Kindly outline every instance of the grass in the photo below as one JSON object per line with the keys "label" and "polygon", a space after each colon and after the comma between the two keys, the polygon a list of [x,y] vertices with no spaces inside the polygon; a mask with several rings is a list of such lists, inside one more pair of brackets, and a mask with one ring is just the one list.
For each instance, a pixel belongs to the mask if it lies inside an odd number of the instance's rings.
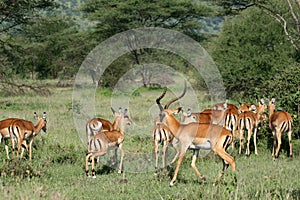
{"label": "grass", "polygon": [[[125,136],[124,148],[126,152],[124,173],[120,174],[115,170],[104,165],[109,161],[111,153],[103,158],[96,168],[97,178],[93,179],[85,176],[84,169],[86,148],[81,139],[83,133],[77,133],[73,122],[72,103],[72,88],[52,88],[52,96],[38,96],[30,95],[10,97],[2,96],[0,102],[0,112],[3,119],[9,117],[18,117],[34,121],[33,112],[47,112],[48,122],[47,126],[48,130],[46,134],[41,132],[36,138],[33,145],[33,161],[26,160],[6,159],[3,141],[1,145],[0,165],[1,175],[0,184],[1,192],[0,199],[300,199],[300,184],[298,178],[300,174],[299,168],[300,164],[298,147],[300,146],[298,140],[294,140],[294,155],[293,159],[286,157],[285,146],[278,160],[273,161],[271,156],[270,149],[265,141],[259,143],[258,156],[252,155],[248,157],[237,154],[238,149],[228,151],[236,158],[236,172],[232,172],[230,168],[225,175],[223,183],[214,188],[213,183],[222,167],[222,161],[211,152],[202,156],[198,159],[197,166],[202,174],[206,176],[208,182],[204,183],[198,180],[190,164],[192,152],[188,152],[179,172],[178,179],[173,187],[169,187],[169,183],[174,171],[174,166],[163,169],[154,176],[154,157],[151,130],[152,124],[149,115],[149,108],[154,107],[155,99],[160,94],[161,90],[140,90],[137,95],[130,97],[129,110],[135,125],[125,129]],[[111,101],[109,91],[99,91],[95,94],[97,115],[112,120],[112,114],[110,110]],[[173,149],[169,147],[169,154],[174,153]],[[168,155],[170,161],[173,155]]]}

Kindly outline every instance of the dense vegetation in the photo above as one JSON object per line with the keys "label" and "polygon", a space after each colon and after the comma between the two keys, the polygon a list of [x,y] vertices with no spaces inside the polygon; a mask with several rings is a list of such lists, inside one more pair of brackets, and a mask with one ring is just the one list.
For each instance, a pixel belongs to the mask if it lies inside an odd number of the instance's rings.
{"label": "dense vegetation", "polygon": [[[299,24],[300,8],[299,1],[261,0],[227,1],[185,1],[179,0],[145,1],[65,0],[58,1],[50,0],[17,1],[3,0],[0,4],[0,89],[1,102],[0,110],[2,118],[15,117],[30,119],[33,111],[47,111],[49,115],[49,135],[43,136],[35,140],[34,160],[30,162],[7,160],[2,153],[1,182],[4,196],[20,198],[25,198],[33,195],[35,199],[42,197],[57,199],[64,198],[81,199],[85,196],[92,198],[101,190],[100,194],[112,199],[117,195],[120,199],[133,197],[139,199],[160,197],[164,199],[211,198],[235,198],[239,199],[260,198],[270,199],[299,198],[299,185],[296,179],[299,153],[300,101],[300,29]],[[118,33],[138,27],[161,27],[178,31],[192,38],[207,50],[221,73],[226,91],[226,98],[235,103],[253,103],[260,98],[276,98],[277,108],[290,112],[294,121],[294,151],[295,159],[289,160],[285,157],[287,146],[285,137],[281,158],[272,164],[270,157],[270,148],[272,141],[269,128],[265,126],[260,130],[259,139],[260,154],[256,157],[245,158],[232,151],[237,159],[238,173],[228,175],[229,180],[227,184],[214,188],[210,184],[201,184],[190,170],[188,158],[180,172],[181,176],[176,190],[167,187],[170,174],[164,172],[158,177],[152,176],[152,171],[147,173],[118,175],[114,172],[106,174],[106,168],[97,171],[103,175],[96,181],[84,178],[83,168],[85,149],[77,135],[72,120],[72,109],[80,109],[80,105],[72,104],[72,86],[79,68],[87,56],[97,45]],[[168,66],[184,75],[196,91],[205,90],[206,85],[193,66],[181,57],[170,52],[154,49],[138,49],[123,55],[114,61],[101,77],[101,89],[97,90],[99,115],[110,119],[110,96],[115,85],[121,77],[134,67],[149,63],[157,63]],[[156,81],[155,74],[141,73],[141,80],[145,88],[135,91],[130,101],[134,102],[133,113],[152,104],[159,93],[151,88]],[[127,148],[135,152],[144,148],[148,151],[152,151],[152,144],[150,134],[145,138],[140,135],[140,130],[125,128],[133,132],[127,139]],[[211,155],[199,162],[204,174],[211,174],[211,182],[221,165],[218,159]],[[173,73],[160,80],[157,84],[172,83]],[[138,123],[146,123],[148,117],[133,115]],[[150,183],[144,188],[139,187],[145,182]],[[91,75],[91,82],[99,81]],[[118,183],[127,178],[128,183]],[[26,181],[25,185],[21,186],[21,181]],[[19,166],[11,171],[13,165]],[[257,168],[266,168],[263,172]],[[208,101],[200,103],[208,105]]]}

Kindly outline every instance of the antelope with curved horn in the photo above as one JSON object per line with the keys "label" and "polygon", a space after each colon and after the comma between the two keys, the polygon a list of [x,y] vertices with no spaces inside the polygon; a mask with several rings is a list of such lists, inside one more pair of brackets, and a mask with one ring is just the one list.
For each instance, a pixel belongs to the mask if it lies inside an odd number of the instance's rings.
{"label": "antelope with curved horn", "polygon": [[129,118],[127,114],[127,110],[126,108],[126,112],[122,113],[123,112],[119,112],[116,123],[119,125],[119,130],[106,131],[98,132],[89,142],[89,150],[87,154],[86,155],[86,163],[85,168],[86,174],[89,178],[89,168],[88,166],[90,161],[92,164],[92,177],[96,179],[95,164],[95,157],[102,156],[106,154],[108,150],[117,148],[120,150],[121,154],[121,158],[119,166],[118,173],[122,173],[123,164],[124,152],[122,147],[124,138],[124,126],[126,125],[130,125],[132,122],[130,118]]}
{"label": "antelope with curved horn", "polygon": [[[155,120],[155,124],[152,130],[153,135],[154,149],[156,157],[155,169],[157,170],[158,169],[159,149],[159,145],[163,145],[162,152],[162,168],[166,167],[165,166],[166,160],[166,152],[169,145],[170,145],[175,149],[176,153],[170,164],[171,165],[175,162],[178,157],[179,154],[178,141],[171,132],[169,128],[164,124],[160,122],[159,118]],[[164,108],[163,107],[160,102],[160,101],[165,95],[167,91],[167,88],[165,87],[164,91],[161,96],[157,98],[156,102],[160,108]],[[173,99],[165,105],[165,108],[168,108],[171,104],[174,99]],[[179,98],[179,99],[183,97],[183,95],[177,98]]]}
{"label": "antelope with curved horn", "polygon": [[[42,118],[39,117],[35,111],[34,113],[35,117],[39,120],[35,126],[31,121],[20,119],[13,121],[9,127],[10,137],[12,144],[13,151],[14,151],[14,143],[16,139],[17,143],[17,156],[18,156],[22,146],[22,149],[20,157],[21,159],[23,156],[24,151],[25,147],[28,150],[29,154],[29,160],[33,159],[32,158],[32,146],[33,140],[39,133],[42,129],[45,133],[47,131],[46,124],[47,126],[46,113],[47,112],[44,112]],[[26,139],[28,139],[29,143],[27,146]]]}
{"label": "antelope with curved horn", "polygon": [[288,112],[284,111],[275,111],[276,106],[275,102],[275,98],[272,98],[269,102],[269,126],[272,131],[272,132],[274,139],[272,154],[273,157],[274,155],[274,160],[279,157],[279,153],[281,146],[282,140],[281,142],[282,132],[287,132],[289,143],[290,150],[289,154],[291,158],[292,156],[292,126],[293,120],[291,116]]}
{"label": "antelope with curved horn", "polygon": [[[220,156],[223,162],[223,171],[219,175],[214,185],[218,184],[228,166],[231,165],[232,170],[235,171],[235,160],[225,151],[231,143],[233,139],[232,133],[223,127],[211,124],[200,124],[195,122],[187,124],[181,124],[172,114],[178,112],[182,109],[180,108],[173,110],[167,109],[162,107],[159,103],[160,99],[157,99],[156,101],[160,109],[160,120],[168,126],[175,138],[177,138],[181,144],[181,149],[180,154],[174,174],[169,186],[173,186],[177,178],[178,172],[181,164],[188,149],[193,150],[193,156],[191,165],[198,177],[205,181],[207,179],[201,175],[197,168],[195,163],[199,153],[199,149],[211,149],[219,156]],[[169,105],[179,99],[179,98],[171,100],[167,105]],[[183,92],[182,97],[186,91],[186,86]]]}

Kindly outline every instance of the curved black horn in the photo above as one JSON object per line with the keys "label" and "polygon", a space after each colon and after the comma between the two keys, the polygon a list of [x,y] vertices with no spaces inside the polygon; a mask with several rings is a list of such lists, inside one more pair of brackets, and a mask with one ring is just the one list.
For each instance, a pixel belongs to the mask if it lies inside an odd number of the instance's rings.
{"label": "curved black horn", "polygon": [[165,87],[163,93],[160,95],[162,96],[160,96],[156,99],[156,103],[157,103],[161,111],[163,110],[163,106],[161,105],[160,101],[165,95],[167,91],[167,87]]}
{"label": "curved black horn", "polygon": [[171,100],[165,105],[165,109],[168,109],[171,104],[176,101],[183,97],[185,95],[187,86],[186,87],[186,82],[184,82],[184,90],[182,94],[178,97],[175,98]]}

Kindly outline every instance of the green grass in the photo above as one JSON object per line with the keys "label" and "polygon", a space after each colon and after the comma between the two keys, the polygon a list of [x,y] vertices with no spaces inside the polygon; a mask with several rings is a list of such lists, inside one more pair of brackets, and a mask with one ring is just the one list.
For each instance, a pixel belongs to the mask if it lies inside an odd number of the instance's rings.
{"label": "green grass", "polygon": [[[192,152],[188,152],[179,172],[178,179],[173,187],[169,187],[169,183],[174,171],[174,166],[159,171],[157,175],[154,175],[154,159],[151,131],[152,122],[149,118],[149,108],[155,104],[155,98],[160,95],[161,90],[140,90],[138,94],[130,97],[129,110],[135,125],[126,127],[125,134],[124,148],[126,152],[124,173],[120,174],[115,170],[105,166],[111,154],[102,158],[96,169],[97,179],[87,178],[84,171],[86,147],[80,139],[82,133],[77,133],[73,122],[72,103],[72,88],[51,88],[52,95],[47,97],[30,95],[10,97],[1,97],[0,112],[3,119],[9,117],[20,117],[34,122],[33,111],[40,113],[47,111],[48,122],[47,126],[48,130],[46,134],[41,132],[36,138],[33,145],[33,160],[6,160],[3,141],[0,146],[1,153],[0,158],[1,177],[0,181],[1,191],[0,199],[300,199],[300,184],[298,179],[300,175],[299,144],[299,140],[294,140],[294,159],[287,158],[285,146],[278,160],[273,161],[266,141],[259,142],[258,156],[252,155],[248,157],[237,154],[237,149],[228,151],[236,158],[236,172],[232,172],[230,167],[225,175],[223,183],[214,188],[213,183],[222,168],[222,161],[211,152],[207,156],[202,156],[198,159],[197,166],[201,173],[206,176],[207,182],[203,183],[198,179],[190,165]],[[96,105],[97,115],[112,120],[110,91],[96,91]],[[174,153],[170,146],[169,151]]]}

